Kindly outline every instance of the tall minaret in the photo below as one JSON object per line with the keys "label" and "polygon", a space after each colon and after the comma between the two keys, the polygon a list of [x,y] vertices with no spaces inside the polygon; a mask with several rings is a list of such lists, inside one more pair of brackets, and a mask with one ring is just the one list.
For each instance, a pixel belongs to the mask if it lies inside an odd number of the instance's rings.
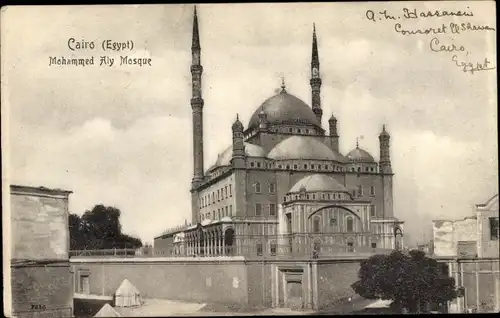
{"label": "tall minaret", "polygon": [[383,124],[382,131],[379,136],[380,150],[380,159],[379,164],[380,172],[384,174],[392,174],[391,162],[390,157],[390,137],[389,133],[388,133],[385,128],[385,124],[384,126]]}
{"label": "tall minaret", "polygon": [[201,50],[199,38],[198,23],[196,8],[195,6],[194,9],[192,42],[192,63],[191,67],[192,81],[192,96],[191,101],[193,124],[193,158],[194,170],[192,182],[192,187],[195,187],[202,181],[204,173],[203,134],[203,108],[204,102],[202,96],[202,76],[203,68],[201,64]]}
{"label": "tall minaret", "polygon": [[[383,206],[382,212],[379,216],[385,219],[394,217],[393,204],[393,175],[392,171],[389,150],[390,152],[390,136],[383,125],[382,131],[379,136],[380,146],[380,155],[379,168],[381,176],[382,182],[383,194],[382,192],[383,198],[382,202]],[[389,242],[384,241],[383,246],[391,246]]]}
{"label": "tall minaret", "polygon": [[322,82],[320,76],[320,65],[319,61],[318,52],[317,40],[316,35],[315,24],[313,24],[313,36],[312,49],[311,72],[311,77],[310,82],[312,93],[312,109],[315,114],[318,121],[321,126],[322,112],[323,114],[321,107],[321,102],[320,91]]}

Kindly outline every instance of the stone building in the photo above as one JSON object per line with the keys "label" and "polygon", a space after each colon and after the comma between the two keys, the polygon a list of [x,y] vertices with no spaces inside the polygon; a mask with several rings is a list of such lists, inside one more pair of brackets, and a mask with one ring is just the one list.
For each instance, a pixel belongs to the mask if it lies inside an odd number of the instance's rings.
{"label": "stone building", "polygon": [[321,105],[321,79],[318,43],[315,27],[313,28],[310,83],[311,89],[311,107],[287,90],[283,81],[280,92],[259,104],[245,127],[236,114],[236,119],[232,126],[232,144],[219,154],[215,163],[205,170],[203,143],[203,114],[201,50],[197,15],[195,7],[193,24],[191,73],[192,77],[193,152],[194,172],[191,191],[192,203],[192,220],[190,224],[167,231],[154,239],[155,254],[208,255],[234,254],[238,255],[315,254],[348,253],[397,248],[403,244],[403,222],[396,218],[393,209],[393,173],[390,156],[390,135],[383,124],[379,135],[380,161],[358,145],[344,156],[339,150],[340,137],[337,128],[337,118],[332,114],[328,121],[328,131],[322,127],[323,113]]}
{"label": "stone building", "polygon": [[486,257],[499,257],[499,215],[498,194],[491,198],[484,204],[476,205],[476,210],[473,214],[460,220],[433,220],[434,252],[434,256],[442,256],[477,257],[481,258]]}
{"label": "stone building", "polygon": [[18,317],[69,317],[73,315],[73,275],[70,270],[69,257],[69,236],[68,219],[69,215],[68,202],[71,191],[14,185],[10,185],[10,235],[12,315]]}

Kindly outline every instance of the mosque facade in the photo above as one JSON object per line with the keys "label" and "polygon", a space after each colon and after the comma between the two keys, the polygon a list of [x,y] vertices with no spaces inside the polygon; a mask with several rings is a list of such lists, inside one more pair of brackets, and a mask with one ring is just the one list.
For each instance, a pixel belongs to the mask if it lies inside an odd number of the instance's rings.
{"label": "mosque facade", "polygon": [[364,252],[402,247],[403,241],[403,222],[395,217],[393,207],[393,174],[390,155],[390,135],[383,124],[379,135],[380,161],[376,161],[372,155],[358,146],[344,156],[339,150],[340,137],[337,128],[337,119],[332,115],[328,121],[328,130],[322,127],[321,87],[322,83],[316,31],[313,27],[310,83],[311,91],[311,106],[289,92],[283,82],[280,92],[264,101],[258,106],[245,127],[236,113],[232,128],[232,144],[219,154],[217,160],[208,170],[204,170],[202,76],[201,51],[197,12],[195,7],[193,23],[191,72],[192,76],[193,170],[191,193],[192,222],[167,231],[155,238],[155,254],[192,256],[201,255],[249,255],[264,256],[293,255],[317,257],[346,253]]}

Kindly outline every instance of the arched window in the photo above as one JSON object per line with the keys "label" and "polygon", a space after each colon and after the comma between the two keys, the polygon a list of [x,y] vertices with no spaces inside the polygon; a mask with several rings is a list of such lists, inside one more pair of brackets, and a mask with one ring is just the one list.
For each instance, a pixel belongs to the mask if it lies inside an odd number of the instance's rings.
{"label": "arched window", "polygon": [[260,168],[261,167],[261,163],[259,162],[257,162],[257,167]]}
{"label": "arched window", "polygon": [[358,185],[358,196],[363,196],[363,189],[362,185]]}
{"label": "arched window", "polygon": [[357,170],[359,172],[361,172],[361,167],[358,167]]}
{"label": "arched window", "polygon": [[319,217],[315,217],[313,220],[313,232],[316,233],[320,233],[320,219]]}
{"label": "arched window", "polygon": [[353,232],[354,228],[353,230],[354,225],[353,223],[353,219],[350,215],[348,218],[347,216],[346,223],[346,231],[349,232]]}
{"label": "arched window", "polygon": [[304,164],[304,169],[307,169],[307,164]]}
{"label": "arched window", "polygon": [[259,182],[256,182],[254,186],[255,186],[255,193],[261,193],[261,186]]}
{"label": "arched window", "polygon": [[254,167],[254,162],[251,162],[250,165],[252,167]]}

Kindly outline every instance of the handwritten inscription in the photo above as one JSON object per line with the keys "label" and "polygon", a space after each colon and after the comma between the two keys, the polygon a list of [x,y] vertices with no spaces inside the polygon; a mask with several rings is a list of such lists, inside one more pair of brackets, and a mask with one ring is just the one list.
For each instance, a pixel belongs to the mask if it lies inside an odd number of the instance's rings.
{"label": "handwritten inscription", "polygon": [[460,68],[465,72],[469,72],[472,74],[479,71],[494,70],[495,68],[496,67],[490,66],[491,63],[486,57],[483,62],[479,62],[461,61],[457,55],[453,55],[452,57],[452,61],[455,62],[456,66]]}
{"label": "handwritten inscription", "polygon": [[[393,30],[396,34],[407,37],[417,36],[425,36],[429,35],[433,36],[429,43],[428,47],[431,52],[449,56],[452,63],[464,72],[474,74],[479,71],[492,70],[496,69],[492,62],[486,58],[477,59],[473,62],[471,57],[472,53],[456,38],[463,34],[491,32],[496,32],[495,27],[485,24],[478,24],[466,20],[475,15],[467,6],[465,10],[458,10],[454,11],[446,10],[421,10],[409,8],[403,8],[400,10],[391,12],[387,10],[380,11],[366,10],[365,14],[365,18],[373,23],[388,21],[393,21]],[[410,22],[414,20],[439,21],[437,24],[421,27],[409,26],[405,21]],[[440,36],[448,35],[447,39],[441,39]],[[453,22],[445,21],[451,17]],[[455,38],[449,39],[450,35]]]}
{"label": "handwritten inscription", "polygon": [[464,46],[462,45],[457,44],[453,43],[441,43],[439,39],[435,37],[430,42],[430,47],[431,51],[436,52],[467,52]]}
{"label": "handwritten inscription", "polygon": [[[102,55],[97,57],[93,56],[88,57],[88,56],[83,57],[49,56],[49,66],[95,66],[93,65],[113,67],[114,65],[125,66],[136,66],[140,67],[147,66],[152,66],[152,58],[148,57],[123,55],[118,57],[107,55]],[[103,52],[108,52],[113,53],[115,52],[134,51],[134,41],[130,40],[122,41],[115,41],[110,39],[106,39],[100,42],[100,47]],[[79,39],[72,37],[66,41],[68,49],[73,52],[95,51],[99,49],[95,41],[89,41],[83,38]]]}

